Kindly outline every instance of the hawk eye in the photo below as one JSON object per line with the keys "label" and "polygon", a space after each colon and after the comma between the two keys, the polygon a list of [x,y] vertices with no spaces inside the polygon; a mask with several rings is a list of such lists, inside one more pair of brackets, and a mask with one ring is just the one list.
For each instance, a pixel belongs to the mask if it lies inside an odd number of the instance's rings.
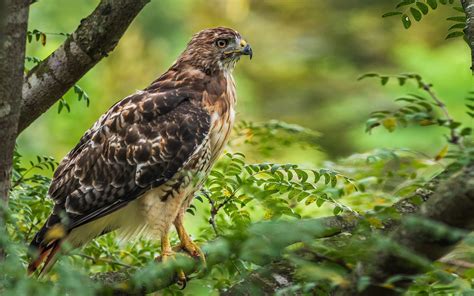
{"label": "hawk eye", "polygon": [[225,48],[228,44],[228,41],[225,39],[218,39],[216,42],[217,47],[221,48]]}

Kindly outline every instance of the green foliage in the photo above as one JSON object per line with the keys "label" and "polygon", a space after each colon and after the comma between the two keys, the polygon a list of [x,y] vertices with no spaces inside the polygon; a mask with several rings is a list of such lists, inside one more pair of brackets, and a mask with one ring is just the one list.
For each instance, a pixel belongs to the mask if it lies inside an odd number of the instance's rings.
{"label": "green foliage", "polygon": [[245,156],[239,152],[234,154],[228,154],[211,173],[206,183],[206,191],[209,192],[205,196],[218,211],[222,208],[234,226],[238,227],[248,225],[251,221],[248,209],[250,202],[253,209],[261,208],[264,220],[277,219],[283,216],[300,218],[298,204],[308,206],[314,203],[318,208],[327,202],[332,204],[335,216],[344,210],[352,212],[350,208],[337,201],[348,192],[358,190],[352,179],[330,169],[306,169],[294,164],[274,164],[270,163],[250,164],[245,164]]}
{"label": "green foliage", "polygon": [[27,39],[28,43],[31,43],[33,41],[33,37],[37,42],[41,42],[41,44],[45,47],[47,38],[45,33],[40,31],[36,29],[32,30],[34,31],[27,31]]}
{"label": "green foliage", "polygon": [[[403,25],[406,30],[412,25],[412,19],[418,22],[431,11],[438,9],[438,3],[441,5],[454,5],[455,1],[453,0],[401,0],[395,7],[396,10],[388,12],[381,16],[384,17],[400,16]],[[464,14],[461,16],[455,16],[447,18],[448,21],[453,21],[457,23],[449,28],[450,31],[460,29],[462,31],[454,31],[448,34],[446,39],[465,35],[462,30],[465,26],[466,20],[462,7],[458,6],[451,7],[456,11]]]}
{"label": "green foliage", "polygon": [[[77,84],[73,86],[73,90],[74,92],[77,96],[78,101],[79,101],[83,100],[88,108],[90,104],[90,99],[88,94],[78,85]],[[61,98],[58,102],[58,115],[65,108],[68,112],[69,114],[71,110],[69,103],[63,98]]]}
{"label": "green foliage", "polygon": [[282,121],[274,120],[262,123],[257,123],[244,120],[237,122],[234,128],[234,139],[231,140],[231,145],[238,145],[241,143],[253,146],[255,152],[257,152],[263,156],[268,156],[275,152],[276,148],[279,147],[291,146],[295,144],[305,148],[316,147],[319,135],[316,131],[301,126],[296,124],[290,124]]}
{"label": "green foliage", "polygon": [[[163,291],[164,295],[211,294],[237,283],[264,264],[277,260],[289,261],[296,266],[296,280],[277,295],[306,294],[328,295],[334,287],[347,284],[347,276],[362,258],[379,250],[391,248],[423,265],[419,256],[407,252],[384,237],[370,238],[386,227],[384,223],[401,217],[390,205],[411,195],[451,162],[466,164],[474,159],[472,128],[446,111],[443,101],[432,99],[433,88],[417,74],[406,74],[390,76],[372,73],[364,76],[378,78],[383,86],[395,80],[401,87],[413,81],[420,91],[397,99],[398,109],[374,111],[367,122],[368,132],[381,125],[394,134],[400,126],[409,129],[414,125],[423,130],[419,135],[424,135],[427,126],[437,126],[447,129],[446,141],[449,145],[438,147],[439,154],[431,155],[409,149],[378,149],[333,161],[318,162],[310,158],[303,163],[268,163],[264,160],[283,149],[290,150],[295,147],[316,148],[323,140],[313,130],[280,121],[259,122],[243,121],[237,122],[229,152],[224,155],[213,169],[202,191],[188,210],[193,239],[202,244],[207,256],[208,270],[194,275],[184,292],[173,286]],[[8,259],[0,264],[0,295],[46,294],[51,295],[92,295],[101,288],[88,279],[91,274],[128,268],[132,273],[133,284],[149,286],[158,279],[170,277],[177,266],[185,266],[190,262],[180,259],[175,263],[157,265],[153,260],[160,252],[159,242],[148,238],[125,240],[116,233],[110,233],[94,240],[83,248],[64,253],[51,273],[39,280],[25,276],[27,245],[51,211],[52,203],[47,197],[50,171],[57,165],[50,157],[33,158],[32,163],[16,152],[6,234],[0,233],[0,246],[7,248]],[[268,115],[305,122],[303,115],[307,113],[306,121],[323,126],[326,119],[334,118],[338,125],[328,135],[336,135],[337,146],[348,146],[341,134],[360,119],[347,123],[345,118],[352,110],[354,92],[350,86],[349,107],[337,99],[333,105],[350,111],[343,114],[326,112],[325,103],[314,98],[339,98],[340,74],[333,68],[330,73],[315,71],[312,43],[300,41],[313,39],[304,20],[299,31],[294,28],[297,52],[279,69],[283,52],[270,56],[271,65],[262,65],[262,72],[245,68],[248,77],[259,77],[252,85],[263,109],[289,101],[290,108],[283,107],[284,115]],[[438,263],[429,273],[417,278],[409,293],[415,294],[452,293],[462,290],[470,292],[474,270],[453,270],[448,264]],[[406,29],[442,5],[453,5],[454,1],[428,0],[424,1],[400,1],[395,10],[383,16],[400,16]],[[135,54],[139,57],[131,61],[137,70],[122,71],[120,79],[128,81],[134,76],[139,76],[141,84],[151,63],[139,46],[143,34],[153,34],[152,30],[144,32],[134,29],[126,34],[136,39],[121,44],[134,44],[130,49],[119,49],[119,60]],[[339,220],[361,219],[358,227],[350,233],[337,234],[331,226],[314,218],[336,216]],[[336,34],[326,34],[336,39],[325,44],[344,44],[343,59],[362,60],[352,45],[365,42],[350,42],[357,34],[339,43]],[[114,97],[121,92],[110,93],[121,85],[111,87],[104,82],[98,86],[80,83],[94,98],[97,94]],[[29,43],[37,41],[41,50],[55,41],[48,34],[34,29],[27,36]],[[450,29],[452,37],[457,36],[465,25],[460,15],[447,19],[456,23]],[[78,101],[84,100],[89,106],[89,95],[78,85],[72,89]],[[112,102],[94,101],[95,107],[90,110],[89,120]],[[474,117],[474,93],[470,93],[466,105],[467,115]],[[362,18],[351,19],[358,31],[366,19],[351,11],[348,15]],[[53,128],[75,117],[73,112],[48,125]],[[72,109],[64,97],[58,104],[58,112]],[[262,38],[262,48],[279,48],[270,40]],[[41,60],[33,56],[47,56],[43,53],[26,57],[26,62],[36,64]],[[276,14],[279,8],[268,3],[258,4]],[[358,285],[360,290],[370,282],[370,278],[361,277]],[[105,61],[115,77],[113,56]],[[314,113],[308,106],[313,100],[322,113]],[[305,9],[309,12],[331,13],[331,9]],[[210,10],[202,3],[207,26]],[[392,288],[400,276],[388,280],[386,285]],[[108,75],[98,70],[91,80]],[[146,35],[147,42],[165,46]],[[291,117],[292,106],[303,106]],[[378,58],[385,57],[387,48],[383,46]],[[334,5],[339,17],[340,9],[329,1],[319,5]],[[67,140],[75,142],[77,137],[67,133]],[[221,22],[223,15],[219,8],[216,19]],[[172,245],[179,244],[177,237],[172,236]],[[197,9],[192,15],[197,21],[199,13]],[[334,49],[328,46],[328,60]],[[433,233],[441,229],[438,225],[433,225]],[[253,11],[253,17],[258,18],[261,12]],[[162,20],[152,16],[153,24]],[[381,5],[370,1],[370,7]],[[428,221],[415,221],[414,226]],[[467,255],[473,256],[470,246]],[[288,49],[292,37],[288,35]],[[171,20],[166,14],[162,19]],[[263,105],[271,98],[271,104]]]}
{"label": "green foliage", "polygon": [[28,43],[31,43],[34,39],[36,42],[40,42],[42,46],[45,46],[47,41],[47,35],[52,35],[68,37],[71,35],[67,33],[46,33],[35,29],[31,31],[27,31],[27,39]]}
{"label": "green foliage", "polygon": [[[404,74],[392,76],[382,75],[375,73],[368,73],[360,77],[359,80],[370,77],[379,79],[382,85],[386,85],[390,78],[398,80],[399,85],[403,86],[406,81],[414,81],[419,89],[425,94],[410,94],[396,99],[395,101],[403,104],[403,106],[393,111],[383,110],[372,112],[366,123],[366,131],[369,132],[374,128],[380,126],[385,127],[388,131],[393,132],[398,126],[405,127],[409,124],[413,124],[421,126],[437,125],[449,129],[449,135],[447,138],[449,143],[456,144],[462,142],[472,134],[472,127],[463,126],[461,122],[453,120],[447,110],[445,105],[436,95],[431,84],[424,82],[421,76],[417,74]],[[468,115],[474,108],[474,106],[466,104]]]}
{"label": "green foliage", "polygon": [[42,60],[37,57],[31,56],[25,56],[25,60],[28,62],[30,62],[34,64],[35,66],[39,64],[41,61]]}

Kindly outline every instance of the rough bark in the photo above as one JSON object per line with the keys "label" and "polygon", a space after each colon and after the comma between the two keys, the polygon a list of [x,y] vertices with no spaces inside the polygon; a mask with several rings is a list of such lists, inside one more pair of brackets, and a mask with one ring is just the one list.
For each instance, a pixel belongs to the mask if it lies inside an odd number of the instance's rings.
{"label": "rough bark", "polygon": [[110,52],[114,49],[120,39],[132,21],[142,9],[150,0],[102,0],[96,8],[89,16],[82,20],[75,32],[66,39],[64,43],[47,58],[29,72],[23,85],[23,94],[18,132],[20,133],[47,110],[71,88],[80,78]]}
{"label": "rough bark", "polygon": [[[390,289],[382,285],[386,280],[395,275],[404,275],[409,276],[425,272],[430,268],[426,263],[434,261],[449,253],[466,235],[474,229],[474,218],[472,214],[474,210],[474,164],[472,164],[445,181],[441,183],[431,197],[421,208],[419,214],[415,215],[402,224],[391,234],[390,238],[399,248],[393,249],[388,248],[378,252],[360,265],[352,275],[353,284],[348,288],[339,290],[335,295],[397,295],[411,283],[408,279],[394,283],[399,290]],[[357,279],[362,276],[366,276],[371,279],[371,284],[363,291],[357,291]],[[400,252],[400,249],[409,252]]]}
{"label": "rough bark", "polygon": [[3,44],[4,36],[3,28],[6,12],[6,0],[0,0],[0,22],[1,22],[0,26],[2,26],[2,33],[0,33],[0,44]]}
{"label": "rough bark", "polygon": [[277,261],[269,264],[249,274],[244,280],[228,289],[221,291],[220,296],[230,296],[237,295],[241,296],[264,295],[274,295],[278,290],[286,288],[294,284],[294,276],[295,270],[294,266],[287,262],[283,261]]}
{"label": "rough bark", "polygon": [[[29,0],[9,0],[2,1],[5,9],[2,13],[4,16],[0,21],[1,40],[0,49],[0,138],[2,142],[0,149],[0,202],[2,206],[6,206],[10,184],[10,180],[13,154],[17,130],[17,124],[19,116],[23,80],[26,36],[29,8]],[[1,210],[0,206],[0,220],[2,217]]]}
{"label": "rough bark", "polygon": [[464,30],[466,37],[467,40],[471,50],[471,71],[472,69],[474,75],[474,0],[461,0],[461,3],[464,10],[466,14],[466,26]]}

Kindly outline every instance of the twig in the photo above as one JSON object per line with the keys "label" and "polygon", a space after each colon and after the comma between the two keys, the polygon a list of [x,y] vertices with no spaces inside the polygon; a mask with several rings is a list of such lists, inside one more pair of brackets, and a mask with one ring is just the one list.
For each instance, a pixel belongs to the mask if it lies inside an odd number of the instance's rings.
{"label": "twig", "polygon": [[25,179],[26,175],[32,171],[34,169],[38,167],[35,165],[33,166],[32,166],[23,173],[14,183],[11,188],[12,189],[16,188],[17,186],[21,184],[21,182]]}
{"label": "twig", "polygon": [[34,223],[31,223],[31,226],[30,226],[28,231],[25,235],[25,241],[29,241],[30,235],[35,225]]}
{"label": "twig", "polygon": [[118,265],[124,267],[134,269],[138,268],[137,267],[120,262],[115,260],[104,258],[98,258],[94,257],[84,254],[74,254],[74,255],[91,260],[94,263],[100,262]]}
{"label": "twig", "polygon": [[215,217],[218,211],[215,206],[215,201],[210,198],[209,194],[206,190],[202,190],[202,192],[204,196],[208,201],[211,206],[210,215],[211,213],[211,215],[208,221],[209,223],[212,227],[214,232],[215,232],[216,236],[219,236],[215,220]]}
{"label": "twig", "polygon": [[[240,190],[241,186],[240,184],[232,193],[231,195],[226,198],[223,202],[217,205],[216,206],[216,201],[212,200],[209,195],[209,192],[205,190],[202,190],[202,192],[206,199],[207,199],[211,206],[211,210],[210,211],[211,216],[208,221],[209,221],[209,223],[212,227],[217,237],[218,236],[219,236],[216,223],[215,218],[219,211],[233,198],[234,198],[236,193]],[[255,173],[251,175],[252,177]]]}
{"label": "twig", "polygon": [[[448,123],[450,124],[454,122],[454,121],[446,107],[446,106],[436,95],[432,89],[432,85],[426,83],[422,81],[420,81],[423,90],[426,91],[435,102],[437,106],[441,109],[445,116]],[[460,146],[460,141],[459,143],[460,137],[453,128],[450,127],[450,138],[447,140],[451,143]]]}
{"label": "twig", "polygon": [[469,269],[474,268],[474,263],[468,262],[463,260],[455,259],[444,259],[444,258],[440,260],[439,261],[446,264]]}

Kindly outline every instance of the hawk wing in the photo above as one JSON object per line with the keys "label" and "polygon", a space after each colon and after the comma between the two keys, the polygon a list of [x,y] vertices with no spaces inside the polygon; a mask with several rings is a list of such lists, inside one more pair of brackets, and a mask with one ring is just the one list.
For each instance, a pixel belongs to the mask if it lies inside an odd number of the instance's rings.
{"label": "hawk wing", "polygon": [[50,227],[61,222],[60,215],[65,212],[68,220],[66,227],[68,231],[104,216],[124,206],[150,189],[161,185],[174,176],[200,147],[209,133],[210,125],[210,114],[194,99],[201,94],[174,90],[165,92],[140,92],[125,99],[115,105],[104,115],[95,124],[81,139],[78,145],[65,157],[56,170],[48,194],[55,202],[53,213],[43,228],[37,235],[31,245],[40,246],[44,235]]}

